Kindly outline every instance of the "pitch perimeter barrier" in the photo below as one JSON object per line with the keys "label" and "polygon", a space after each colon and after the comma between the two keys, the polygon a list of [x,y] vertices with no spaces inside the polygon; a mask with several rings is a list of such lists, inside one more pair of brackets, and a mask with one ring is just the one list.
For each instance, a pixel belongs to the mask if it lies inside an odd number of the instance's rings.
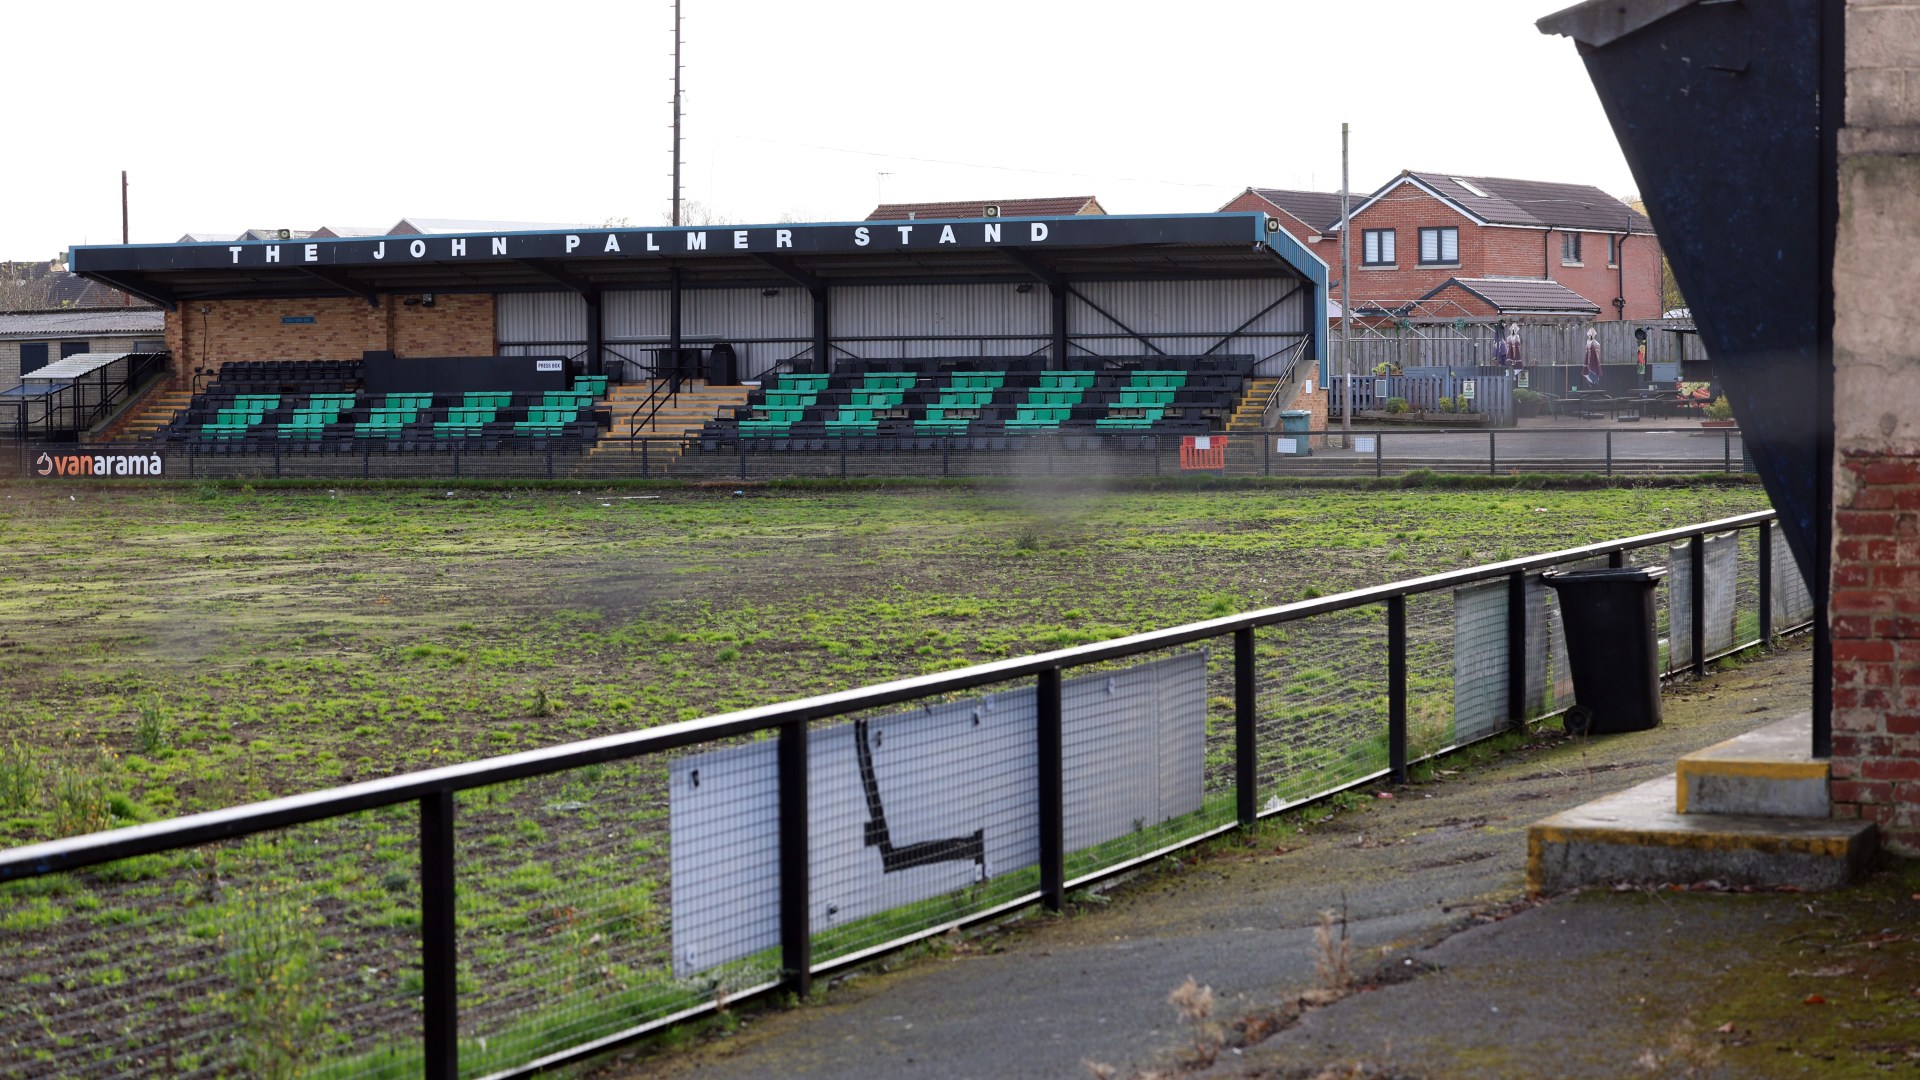
{"label": "pitch perimeter barrier", "polygon": [[1671,568],[1659,591],[1662,670],[1702,672],[1707,661],[1809,623],[1812,603],[1768,511],[1435,575],[1018,658],[0,852],[0,1076],[526,1076],[768,992],[808,993],[816,977],[892,949],[1035,903],[1058,911],[1067,893],[1269,815],[1381,778],[1405,779],[1412,764],[1567,709],[1572,695],[1556,597],[1539,578],[1546,569],[1655,563]]}
{"label": "pitch perimeter barrier", "polygon": [[1293,477],[1387,477],[1418,470],[1458,474],[1503,475],[1521,473],[1632,475],[1753,472],[1741,433],[1738,429],[1571,429],[1386,430],[1220,433],[1211,436],[1062,434],[983,437],[866,437],[807,439],[761,438],[726,443],[692,437],[634,437],[583,446],[471,449],[449,442],[407,447],[380,445],[348,450],[316,449],[298,441],[267,451],[185,444],[110,443],[97,445],[14,443],[15,466],[21,476],[63,478],[49,463],[75,456],[157,454],[165,464],[159,475],[175,478],[496,478],[587,479],[647,478],[728,479],[927,477],[1135,476],[1193,474]]}

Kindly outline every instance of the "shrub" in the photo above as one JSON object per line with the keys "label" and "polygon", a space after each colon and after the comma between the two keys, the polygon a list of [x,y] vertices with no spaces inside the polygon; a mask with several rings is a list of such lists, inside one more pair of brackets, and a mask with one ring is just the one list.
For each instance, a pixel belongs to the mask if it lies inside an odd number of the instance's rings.
{"label": "shrub", "polygon": [[1410,403],[1403,397],[1389,397],[1385,404],[1385,411],[1389,414],[1404,414],[1410,411]]}
{"label": "shrub", "polygon": [[1707,419],[1715,421],[1724,421],[1733,419],[1733,410],[1726,396],[1722,394],[1705,407],[1704,414]]}
{"label": "shrub", "polygon": [[1523,405],[1539,403],[1545,399],[1543,394],[1523,388],[1515,388],[1512,393],[1513,401],[1517,404]]}
{"label": "shrub", "polygon": [[1436,411],[1443,413],[1454,413],[1458,410],[1455,399],[1450,397],[1440,397],[1436,404]]}

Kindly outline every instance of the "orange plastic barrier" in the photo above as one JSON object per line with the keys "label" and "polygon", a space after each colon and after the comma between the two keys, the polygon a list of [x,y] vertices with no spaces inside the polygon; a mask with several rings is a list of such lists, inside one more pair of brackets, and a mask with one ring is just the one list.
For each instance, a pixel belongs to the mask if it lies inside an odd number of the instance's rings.
{"label": "orange plastic barrier", "polygon": [[1224,470],[1226,466],[1226,455],[1227,437],[1220,435],[1207,436],[1187,436],[1183,438],[1180,450],[1180,469],[1185,470]]}

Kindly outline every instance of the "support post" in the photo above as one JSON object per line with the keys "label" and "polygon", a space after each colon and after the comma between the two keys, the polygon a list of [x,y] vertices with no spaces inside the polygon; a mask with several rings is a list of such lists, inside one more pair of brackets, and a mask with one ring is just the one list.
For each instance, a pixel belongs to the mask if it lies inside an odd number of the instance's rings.
{"label": "support post", "polygon": [[1605,475],[1609,477],[1613,476],[1613,433],[1610,429],[1605,432]]}
{"label": "support post", "polygon": [[1038,838],[1041,900],[1047,911],[1059,912],[1064,906],[1064,799],[1061,671],[1049,667],[1038,674],[1036,690],[1037,777],[1039,834]]}
{"label": "support post", "polygon": [[1235,746],[1236,792],[1238,820],[1243,827],[1252,825],[1257,817],[1257,754],[1255,649],[1254,630],[1250,627],[1236,631],[1234,637],[1235,677]]}
{"label": "support post", "polygon": [[[671,361],[670,377],[672,387],[677,390],[682,380],[681,352],[682,348],[682,284],[681,273],[677,268],[670,271],[669,280],[669,353]],[[656,370],[655,377],[660,377]]]}
{"label": "support post", "polygon": [[1497,457],[1496,432],[1489,429],[1489,476],[1497,475]]}
{"label": "support post", "polygon": [[1525,571],[1513,571],[1508,579],[1507,636],[1508,682],[1507,690],[1509,726],[1515,729],[1523,728],[1528,718],[1527,685],[1527,577]]}
{"label": "support post", "polygon": [[1772,522],[1761,522],[1757,528],[1756,533],[1758,545],[1758,614],[1760,641],[1770,647],[1773,641],[1772,550]]}
{"label": "support post", "polygon": [[1049,285],[1051,304],[1050,326],[1052,342],[1051,350],[1054,370],[1064,370],[1068,365],[1068,290],[1063,282]]}
{"label": "support post", "polygon": [[455,869],[454,800],[451,792],[439,792],[420,799],[421,904],[423,1076],[431,1080],[454,1080],[458,1072],[457,1006],[457,945],[455,919]]}
{"label": "support post", "polygon": [[1408,779],[1406,613],[1406,597],[1394,596],[1387,600],[1388,632],[1389,726],[1390,771],[1394,782],[1405,783]]}
{"label": "support post", "polygon": [[780,934],[783,976],[789,991],[804,999],[811,991],[810,913],[807,724],[802,719],[780,725],[777,750],[779,825]]}
{"label": "support post", "polygon": [[604,375],[602,302],[600,291],[596,288],[584,294],[586,317],[587,374],[591,376]]}
{"label": "support post", "polygon": [[825,287],[809,289],[812,301],[813,373],[825,374],[830,372],[829,294]]}
{"label": "support post", "polygon": [[1692,672],[1695,677],[1703,677],[1706,673],[1706,659],[1704,655],[1705,630],[1704,535],[1694,535],[1689,542],[1690,579],[1689,584],[1690,628]]}

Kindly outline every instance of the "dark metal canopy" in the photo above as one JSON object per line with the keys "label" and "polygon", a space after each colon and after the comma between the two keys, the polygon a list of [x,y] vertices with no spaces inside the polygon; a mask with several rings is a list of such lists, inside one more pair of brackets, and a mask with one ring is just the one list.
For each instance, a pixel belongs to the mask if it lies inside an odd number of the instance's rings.
{"label": "dark metal canopy", "polygon": [[615,229],[76,247],[71,254],[74,272],[172,308],[181,302],[248,298],[358,296],[376,304],[380,295],[393,293],[635,289],[685,287],[802,285],[819,291],[836,285],[1165,278],[1293,277],[1314,283],[1324,299],[1327,268],[1261,214],[1231,213],[1175,216],[1115,216]]}

